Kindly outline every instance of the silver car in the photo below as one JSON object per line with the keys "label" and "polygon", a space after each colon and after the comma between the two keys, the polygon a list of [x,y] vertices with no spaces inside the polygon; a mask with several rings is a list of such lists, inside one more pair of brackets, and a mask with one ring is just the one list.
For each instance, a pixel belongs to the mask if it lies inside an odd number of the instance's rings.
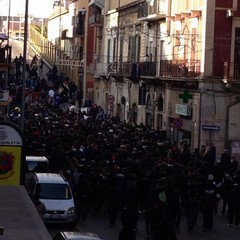
{"label": "silver car", "polygon": [[86,232],[68,232],[64,231],[66,232],[60,232],[56,234],[53,238],[53,240],[102,240],[96,233]]}

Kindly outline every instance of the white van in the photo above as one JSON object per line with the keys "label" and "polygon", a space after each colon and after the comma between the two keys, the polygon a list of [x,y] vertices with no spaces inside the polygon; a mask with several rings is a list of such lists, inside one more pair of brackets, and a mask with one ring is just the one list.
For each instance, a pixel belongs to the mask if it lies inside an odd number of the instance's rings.
{"label": "white van", "polygon": [[45,156],[26,156],[26,172],[41,172],[45,173],[49,171],[49,161],[47,157]]}
{"label": "white van", "polygon": [[45,204],[46,209],[46,213],[42,217],[44,223],[68,223],[72,225],[76,224],[77,220],[77,215],[74,201],[72,192],[69,184],[66,180],[61,174],[49,173],[34,173],[29,185],[29,194],[33,201],[34,199],[35,201],[37,194],[40,201]]}
{"label": "white van", "polygon": [[28,187],[29,182],[31,178],[35,172],[42,173],[48,173],[49,171],[49,161],[47,157],[45,156],[26,156],[25,167],[25,186]]}

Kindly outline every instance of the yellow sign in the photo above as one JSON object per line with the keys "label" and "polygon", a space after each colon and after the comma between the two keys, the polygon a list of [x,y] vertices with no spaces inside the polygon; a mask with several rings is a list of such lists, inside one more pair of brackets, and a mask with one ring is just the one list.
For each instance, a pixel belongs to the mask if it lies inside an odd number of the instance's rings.
{"label": "yellow sign", "polygon": [[0,146],[0,185],[19,185],[20,183],[21,157],[21,148],[19,147],[14,147]]}
{"label": "yellow sign", "polygon": [[5,185],[21,185],[23,171],[22,166],[23,166],[22,161],[22,151],[23,143],[21,134],[18,128],[12,124],[4,122],[0,122],[0,186]]}

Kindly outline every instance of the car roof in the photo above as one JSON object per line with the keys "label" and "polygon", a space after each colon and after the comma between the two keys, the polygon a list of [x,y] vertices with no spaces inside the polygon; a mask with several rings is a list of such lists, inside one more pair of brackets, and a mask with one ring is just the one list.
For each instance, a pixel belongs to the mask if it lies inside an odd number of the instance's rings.
{"label": "car roof", "polygon": [[39,183],[51,183],[66,184],[66,180],[65,179],[61,174],[53,173],[35,173],[35,174],[37,177]]}
{"label": "car roof", "polygon": [[68,240],[98,240],[102,239],[95,233],[89,232],[62,232],[62,233],[65,237]]}
{"label": "car roof", "polygon": [[26,161],[33,161],[44,162],[48,161],[47,157],[43,156],[26,156]]}

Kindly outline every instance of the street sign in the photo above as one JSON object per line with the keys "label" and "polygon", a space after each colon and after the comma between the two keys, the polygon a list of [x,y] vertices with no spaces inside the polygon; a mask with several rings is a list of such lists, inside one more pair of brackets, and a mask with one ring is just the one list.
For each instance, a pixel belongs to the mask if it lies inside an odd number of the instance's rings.
{"label": "street sign", "polygon": [[181,118],[177,118],[173,120],[173,126],[174,128],[178,128],[178,129],[182,128],[183,124],[183,120]]}
{"label": "street sign", "polygon": [[113,95],[109,95],[107,96],[107,100],[109,103],[113,103],[115,101],[115,97]]}
{"label": "street sign", "polygon": [[202,130],[216,131],[219,131],[220,130],[220,126],[210,125],[202,125]]}

